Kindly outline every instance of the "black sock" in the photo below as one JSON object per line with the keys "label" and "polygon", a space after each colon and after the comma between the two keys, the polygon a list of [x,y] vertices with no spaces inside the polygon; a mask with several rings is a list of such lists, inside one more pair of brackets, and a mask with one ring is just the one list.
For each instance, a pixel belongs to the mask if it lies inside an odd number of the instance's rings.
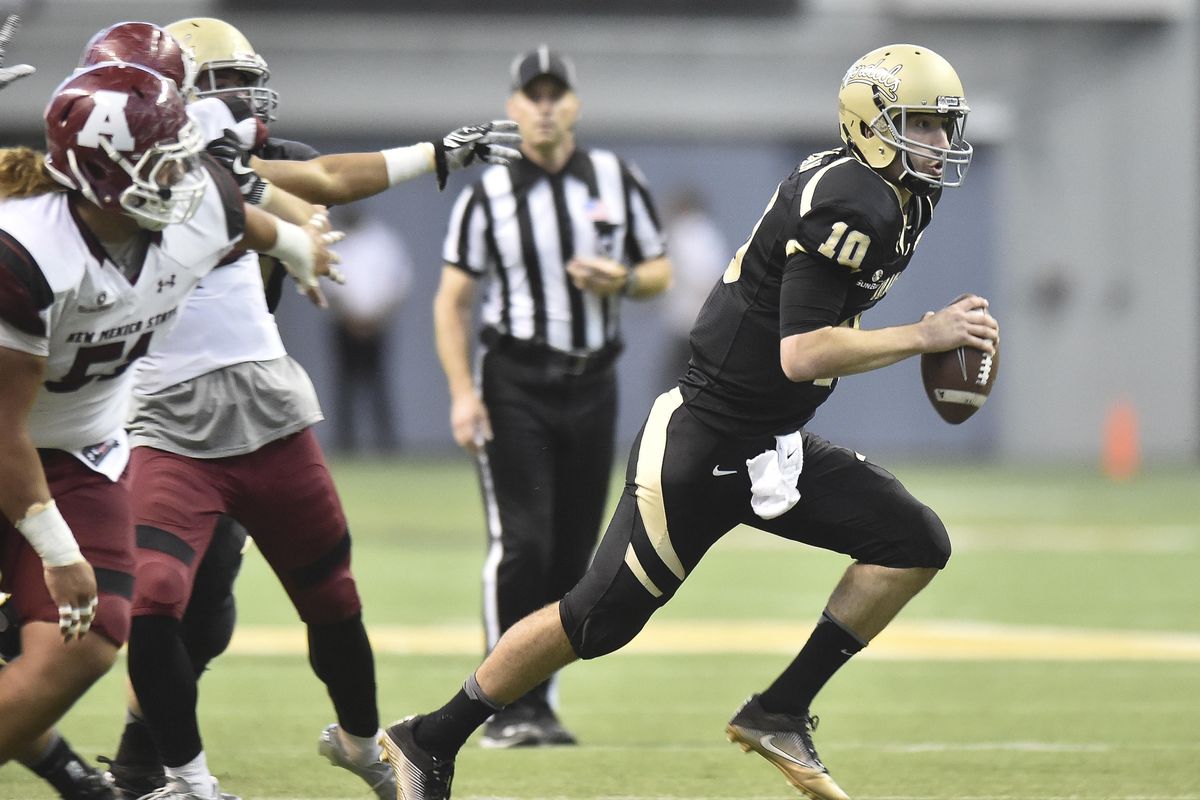
{"label": "black sock", "polygon": [[759,698],[760,703],[767,712],[800,715],[808,710],[815,696],[836,671],[867,645],[825,611],[809,639],[794,660]]}
{"label": "black sock", "polygon": [[143,719],[131,716],[127,721],[121,737],[115,759],[118,764],[130,766],[145,767],[161,767],[161,760],[153,740],[150,729]]}
{"label": "black sock", "polygon": [[473,732],[498,710],[502,707],[483,694],[473,674],[461,690],[446,704],[438,710],[421,717],[413,732],[414,739],[419,746],[440,760],[452,760]]}
{"label": "black sock", "polygon": [[308,625],[309,659],[314,672],[324,683],[334,706],[340,727],[349,734],[361,737],[373,737],[379,729],[379,718],[376,700],[376,682],[372,650],[360,614],[348,620],[326,625]]}
{"label": "black sock", "polygon": [[152,733],[154,743],[166,766],[179,767],[193,760],[203,749],[196,715],[197,695],[196,678],[180,634],[180,622],[169,616],[138,616],[133,618],[128,653],[128,671],[142,709],[145,721]]}
{"label": "black sock", "polygon": [[95,772],[93,768],[86,764],[61,736],[56,736],[54,742],[42,756],[33,764],[29,765],[29,769],[49,783],[62,797],[69,798],[78,796],[79,788],[78,781],[86,776]]}

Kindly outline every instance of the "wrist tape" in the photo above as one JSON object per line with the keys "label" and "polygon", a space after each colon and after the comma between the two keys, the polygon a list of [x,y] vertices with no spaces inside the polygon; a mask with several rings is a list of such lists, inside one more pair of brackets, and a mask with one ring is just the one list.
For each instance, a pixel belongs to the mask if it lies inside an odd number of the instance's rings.
{"label": "wrist tape", "polygon": [[56,502],[52,499],[45,503],[36,503],[28,509],[25,516],[14,525],[19,530],[42,560],[46,567],[61,567],[85,561],[70,529],[57,507]]}
{"label": "wrist tape", "polygon": [[432,170],[435,166],[435,155],[433,143],[422,142],[411,146],[394,148],[380,151],[386,162],[388,186],[395,186]]}
{"label": "wrist tape", "polygon": [[312,286],[316,284],[312,251],[312,242],[309,236],[301,227],[283,220],[276,220],[276,244],[264,254],[282,261],[289,273],[304,286]]}

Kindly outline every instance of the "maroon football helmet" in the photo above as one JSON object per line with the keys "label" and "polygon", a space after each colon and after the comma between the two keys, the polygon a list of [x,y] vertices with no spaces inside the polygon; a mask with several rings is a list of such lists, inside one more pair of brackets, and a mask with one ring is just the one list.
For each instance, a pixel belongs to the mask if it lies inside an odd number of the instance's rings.
{"label": "maroon football helmet", "polygon": [[97,32],[85,47],[79,64],[80,68],[111,62],[127,62],[148,67],[173,80],[179,90],[187,98],[192,90],[195,78],[195,65],[190,55],[165,28],[146,22],[129,21],[116,24]]}
{"label": "maroon football helmet", "polygon": [[198,158],[204,144],[198,128],[188,117],[183,99],[172,81],[143,66],[126,63],[106,63],[79,70],[57,87],[45,111],[47,148],[46,169],[55,180],[102,208],[127,213],[145,228],[154,230],[190,219],[198,208],[208,184]]}

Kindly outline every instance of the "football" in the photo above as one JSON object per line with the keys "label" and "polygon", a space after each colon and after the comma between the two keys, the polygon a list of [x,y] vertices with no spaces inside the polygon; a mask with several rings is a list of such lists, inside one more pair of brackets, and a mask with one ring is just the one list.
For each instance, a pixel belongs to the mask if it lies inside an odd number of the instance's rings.
{"label": "football", "polygon": [[945,352],[923,354],[921,358],[921,376],[928,398],[939,415],[950,424],[960,424],[969,418],[984,404],[996,381],[999,363],[999,350],[992,356],[974,347],[965,346]]}

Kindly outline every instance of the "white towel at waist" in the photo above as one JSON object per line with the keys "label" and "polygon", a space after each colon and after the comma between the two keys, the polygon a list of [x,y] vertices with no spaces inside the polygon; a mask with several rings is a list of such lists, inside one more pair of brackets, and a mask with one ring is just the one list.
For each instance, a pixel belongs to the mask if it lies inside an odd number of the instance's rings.
{"label": "white towel at waist", "polygon": [[786,435],[776,436],[776,447],[746,461],[751,482],[752,510],[763,519],[774,519],[791,509],[800,499],[797,483],[803,467],[803,443],[801,430]]}

